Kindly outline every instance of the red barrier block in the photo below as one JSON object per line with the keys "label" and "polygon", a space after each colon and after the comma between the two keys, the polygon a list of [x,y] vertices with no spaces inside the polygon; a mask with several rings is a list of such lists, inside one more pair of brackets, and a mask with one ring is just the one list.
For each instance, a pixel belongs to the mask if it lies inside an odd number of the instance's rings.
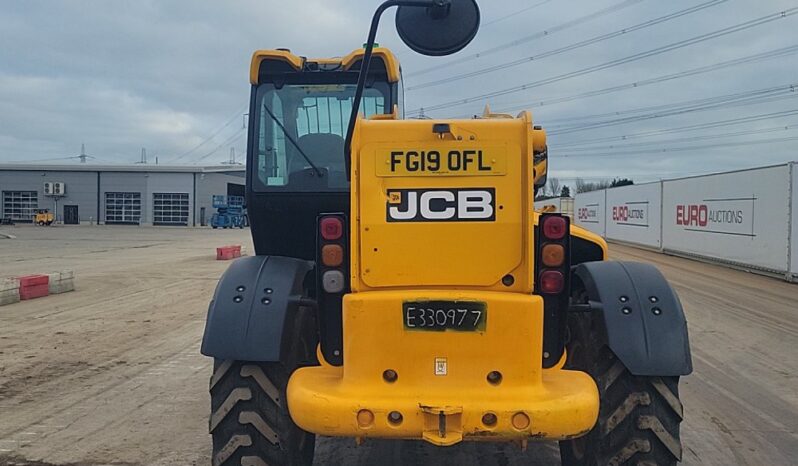
{"label": "red barrier block", "polygon": [[49,285],[49,276],[41,274],[33,274],[35,275],[30,275],[18,277],[20,288],[25,288],[30,286],[45,285]]}
{"label": "red barrier block", "polygon": [[216,260],[229,260],[235,258],[235,251],[233,247],[229,246],[224,246],[217,249],[217,255]]}
{"label": "red barrier block", "polygon": [[241,245],[228,245],[216,249],[217,253],[216,260],[228,260],[236,258],[241,257]]}
{"label": "red barrier block", "polygon": [[20,300],[26,300],[48,296],[49,294],[49,286],[46,282],[45,284],[40,284],[23,287],[21,286],[19,290]]}

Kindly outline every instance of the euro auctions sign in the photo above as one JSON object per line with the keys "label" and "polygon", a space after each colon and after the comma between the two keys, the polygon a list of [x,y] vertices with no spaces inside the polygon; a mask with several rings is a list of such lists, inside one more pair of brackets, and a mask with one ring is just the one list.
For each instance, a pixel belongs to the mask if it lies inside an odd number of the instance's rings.
{"label": "euro auctions sign", "polygon": [[675,224],[686,230],[704,232],[712,234],[750,236],[755,236],[754,226],[755,212],[757,201],[755,197],[704,199],[700,203],[690,204],[676,204],[675,209]]}
{"label": "euro auctions sign", "polygon": [[600,223],[599,214],[599,204],[590,204],[583,207],[579,208],[577,212],[578,220],[585,223]]}
{"label": "euro auctions sign", "polygon": [[622,205],[617,205],[612,207],[612,221],[619,225],[641,226],[646,227],[648,226],[649,213],[648,215],[649,205],[648,201],[638,201],[634,202],[628,202]]}
{"label": "euro auctions sign", "polygon": [[789,218],[785,213],[789,211],[790,176],[788,164],[775,166],[673,180],[663,181],[662,248],[669,251],[686,253],[764,269],[779,273],[785,272],[788,268]]}

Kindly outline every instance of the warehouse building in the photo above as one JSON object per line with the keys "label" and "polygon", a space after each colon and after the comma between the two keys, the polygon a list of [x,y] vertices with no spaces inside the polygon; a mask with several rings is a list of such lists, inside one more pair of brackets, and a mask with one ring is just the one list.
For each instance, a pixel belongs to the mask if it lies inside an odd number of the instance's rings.
{"label": "warehouse building", "polygon": [[154,165],[150,164],[118,165],[75,164],[69,165],[20,164],[0,164],[0,219],[7,219],[17,223],[31,222],[37,209],[48,209],[56,214],[56,220],[67,224],[90,223],[107,224],[142,225],[205,226],[213,213],[212,195],[244,195],[245,173],[243,166],[219,166],[207,167]]}

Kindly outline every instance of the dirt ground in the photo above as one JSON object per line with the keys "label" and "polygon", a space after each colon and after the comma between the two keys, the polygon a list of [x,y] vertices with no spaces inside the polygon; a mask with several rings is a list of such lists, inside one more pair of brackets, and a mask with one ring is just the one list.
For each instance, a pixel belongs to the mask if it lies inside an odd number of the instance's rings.
{"label": "dirt ground", "polygon": [[[77,273],[75,292],[0,307],[0,465],[64,465],[175,465],[210,464],[210,439],[207,432],[209,360],[198,353],[207,305],[218,277],[230,263],[213,260],[215,246],[243,243],[252,252],[248,231],[213,231],[209,229],[110,227],[0,227],[0,232],[17,236],[11,240],[0,234],[0,277],[72,269]],[[686,465],[796,465],[798,449],[798,286],[743,272],[613,244],[613,258],[655,263],[677,288],[688,315],[695,372],[680,385],[687,414],[682,429]],[[368,442],[356,448],[353,441],[324,438],[317,440],[317,465],[557,465],[559,456],[556,443],[531,444],[524,454],[512,445],[464,444],[441,450],[419,442]]]}

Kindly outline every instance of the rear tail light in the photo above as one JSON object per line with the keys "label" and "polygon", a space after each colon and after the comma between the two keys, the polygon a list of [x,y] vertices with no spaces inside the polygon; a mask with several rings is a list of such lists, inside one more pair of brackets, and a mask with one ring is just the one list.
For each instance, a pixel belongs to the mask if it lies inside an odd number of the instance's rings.
{"label": "rear tail light", "polygon": [[536,247],[536,258],[535,262],[536,274],[535,291],[543,298],[544,316],[543,367],[548,368],[553,367],[562,357],[564,350],[565,333],[570,294],[570,269],[571,265],[570,250],[570,223],[569,218],[557,213],[546,213],[540,215],[536,229],[535,243]]}
{"label": "rear tail light", "polygon": [[331,241],[339,240],[343,235],[343,223],[339,217],[325,217],[321,219],[320,226],[321,235],[324,240]]}
{"label": "rear tail light", "polygon": [[556,294],[562,292],[564,288],[564,276],[562,272],[555,270],[546,270],[540,274],[540,284],[539,284],[541,292],[549,294]]}
{"label": "rear tail light", "polygon": [[346,246],[347,238],[344,214],[323,214],[318,219],[319,234],[317,240],[317,283],[324,292],[331,294],[337,294],[343,292],[347,286],[347,269]]}
{"label": "rear tail light", "polygon": [[560,240],[565,236],[567,228],[567,223],[564,217],[560,216],[545,216],[542,221],[543,229],[543,234],[547,239],[554,240]]}
{"label": "rear tail light", "polygon": [[324,213],[317,218],[318,231],[316,245],[316,290],[315,297],[317,301],[320,348],[323,356],[326,361],[334,365],[343,365],[343,342],[342,327],[343,295],[349,291],[348,222],[346,213]]}

